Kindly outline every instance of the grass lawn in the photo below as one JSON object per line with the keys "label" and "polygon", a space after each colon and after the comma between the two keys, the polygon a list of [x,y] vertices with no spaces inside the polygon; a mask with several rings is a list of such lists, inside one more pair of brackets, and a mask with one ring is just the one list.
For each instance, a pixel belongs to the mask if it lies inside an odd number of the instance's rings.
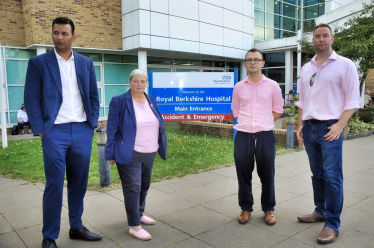
{"label": "grass lawn", "polygon": [[[177,129],[177,125],[166,125],[166,132],[168,140],[167,153],[167,158],[164,162],[158,155],[154,163],[153,177],[152,182],[168,178],[181,177],[185,175],[232,165],[234,161],[233,156],[233,141],[229,139],[207,136],[196,134],[180,133]],[[8,148],[4,149],[0,149],[0,175],[6,176],[12,178],[22,178],[32,182],[45,182],[41,143],[40,139],[28,139],[30,140],[12,141],[8,141]],[[92,147],[91,163],[88,184],[90,188],[100,189],[99,182],[98,155],[95,133],[93,138]],[[120,179],[117,171],[116,166],[111,166],[111,175],[112,187],[120,186]],[[281,147],[277,147],[277,154],[288,152],[285,148]]]}

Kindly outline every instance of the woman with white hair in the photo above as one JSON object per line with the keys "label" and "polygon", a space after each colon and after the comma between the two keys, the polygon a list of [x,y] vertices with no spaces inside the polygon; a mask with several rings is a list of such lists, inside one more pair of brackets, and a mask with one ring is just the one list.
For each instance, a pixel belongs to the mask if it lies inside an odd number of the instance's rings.
{"label": "woman with white hair", "polygon": [[136,69],[130,73],[130,90],[123,94],[112,98],[109,108],[109,112],[107,124],[107,141],[105,150],[106,158],[112,166],[116,163],[121,180],[129,228],[129,234],[141,240],[150,240],[151,236],[146,230],[142,229],[141,224],[148,225],[154,225],[156,221],[144,215],[145,201],[151,181],[154,158],[158,153],[164,160],[166,157],[166,139],[164,122],[154,99],[145,93],[148,79],[146,72]]}

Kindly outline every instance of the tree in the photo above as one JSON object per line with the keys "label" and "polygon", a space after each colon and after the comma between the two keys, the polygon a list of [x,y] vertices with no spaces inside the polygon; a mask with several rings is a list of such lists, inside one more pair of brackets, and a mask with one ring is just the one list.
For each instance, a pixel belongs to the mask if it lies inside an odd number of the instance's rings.
{"label": "tree", "polygon": [[[348,58],[353,61],[358,62],[359,66],[358,71],[360,79],[360,90],[361,90],[366,79],[369,70],[374,68],[374,0],[372,0],[368,3],[363,3],[363,8],[361,12],[348,19],[342,27],[333,27],[335,39],[333,45],[333,49],[340,55]],[[307,54],[307,60],[309,60],[315,55],[315,51],[310,41],[309,41],[304,37],[299,41],[302,46],[302,52]]]}

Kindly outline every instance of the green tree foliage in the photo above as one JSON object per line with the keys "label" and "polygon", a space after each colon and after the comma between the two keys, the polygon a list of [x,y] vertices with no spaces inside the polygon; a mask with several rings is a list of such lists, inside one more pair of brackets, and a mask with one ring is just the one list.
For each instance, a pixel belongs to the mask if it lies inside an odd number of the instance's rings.
{"label": "green tree foliage", "polygon": [[[340,27],[333,27],[334,34],[335,38],[333,48],[338,54],[359,63],[358,71],[360,76],[360,88],[361,90],[369,70],[374,68],[374,0],[372,0],[368,3],[363,3],[363,9],[360,13],[356,14]],[[305,36],[299,41],[302,46],[302,52],[307,55],[306,61],[309,61],[315,54],[315,50],[311,42]]]}

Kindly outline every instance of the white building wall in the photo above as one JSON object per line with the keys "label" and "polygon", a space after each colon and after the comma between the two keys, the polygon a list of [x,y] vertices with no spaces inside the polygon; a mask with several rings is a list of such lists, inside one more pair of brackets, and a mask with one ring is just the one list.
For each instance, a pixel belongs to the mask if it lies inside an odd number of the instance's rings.
{"label": "white building wall", "polygon": [[254,23],[253,19],[254,7],[253,0],[144,0],[122,0],[123,40],[123,50],[144,49],[152,49],[187,52],[233,58],[242,59],[247,51],[254,47]]}

